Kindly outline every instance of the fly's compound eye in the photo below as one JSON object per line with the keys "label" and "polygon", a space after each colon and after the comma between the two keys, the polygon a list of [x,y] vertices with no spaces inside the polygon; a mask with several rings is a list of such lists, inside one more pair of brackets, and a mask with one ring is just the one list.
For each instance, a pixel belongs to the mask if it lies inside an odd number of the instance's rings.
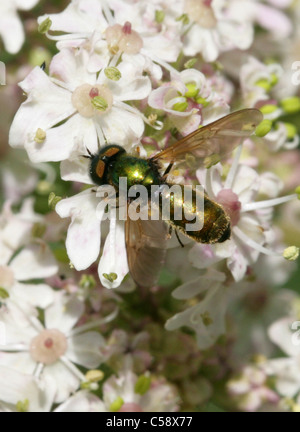
{"label": "fly's compound eye", "polygon": [[115,145],[108,145],[101,149],[98,154],[92,157],[90,167],[90,176],[94,184],[100,185],[100,186],[105,184],[108,182],[106,180],[107,168],[112,168],[114,160],[121,154],[126,152],[122,147]]}

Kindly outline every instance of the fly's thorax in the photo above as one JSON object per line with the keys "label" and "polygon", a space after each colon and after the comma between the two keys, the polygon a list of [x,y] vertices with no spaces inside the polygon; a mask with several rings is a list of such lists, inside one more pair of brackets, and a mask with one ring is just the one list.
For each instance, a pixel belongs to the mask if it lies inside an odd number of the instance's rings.
{"label": "fly's thorax", "polygon": [[150,160],[140,158],[127,155],[124,155],[116,160],[113,166],[109,171],[109,183],[113,185],[117,188],[119,187],[121,178],[127,178],[127,189],[133,186],[140,185],[144,186],[150,191],[152,185],[157,185],[161,183],[161,177],[158,169],[156,165]]}

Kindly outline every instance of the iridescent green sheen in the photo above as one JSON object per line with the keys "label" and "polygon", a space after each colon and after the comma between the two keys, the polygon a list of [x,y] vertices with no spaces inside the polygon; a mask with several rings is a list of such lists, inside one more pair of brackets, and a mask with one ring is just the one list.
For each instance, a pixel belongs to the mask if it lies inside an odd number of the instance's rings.
{"label": "iridescent green sheen", "polygon": [[119,178],[123,177],[127,177],[127,184],[128,188],[135,185],[144,185],[147,189],[151,188],[151,185],[157,185],[161,184],[161,177],[157,167],[154,163],[149,160],[144,159],[122,154],[114,163],[113,168],[109,173],[108,176],[109,183],[113,185],[117,188],[119,187]]}
{"label": "iridescent green sheen", "polygon": [[[181,188],[181,193],[179,196],[175,194],[170,196],[170,220],[167,222],[173,227],[192,239],[200,243],[208,243],[213,244],[219,242],[223,242],[230,238],[231,231],[230,224],[230,219],[221,205],[213,201],[204,193],[195,190],[195,188],[192,189],[192,200],[184,200],[184,187],[181,185],[175,185]],[[187,224],[193,224],[197,221],[203,226],[201,230],[192,231],[187,231],[186,228]],[[203,202],[203,209],[198,208],[196,204],[197,202],[196,195],[201,195],[198,200],[199,202]],[[166,183],[170,189],[174,185]],[[160,203],[160,209],[162,213],[162,200]]]}
{"label": "iridescent green sheen", "polygon": [[[97,155],[91,156],[90,171],[90,175],[93,182],[98,185],[109,184],[115,187],[117,194],[120,189],[120,178],[126,178],[127,182],[127,192],[132,186],[139,185],[145,186],[148,190],[149,201],[151,198],[151,186],[155,185],[159,186],[164,184],[172,188],[172,185],[166,183],[164,178],[160,173],[161,168],[155,160],[151,159],[145,159],[128,155],[122,147],[113,144],[102,148]],[[193,192],[191,203],[184,201],[184,193],[179,198],[170,194],[170,214],[167,221],[171,227],[178,230],[199,243],[212,243],[223,242],[230,238],[230,219],[221,205],[211,200],[207,195],[202,193],[204,207],[200,210],[196,205],[196,194],[201,192]],[[193,231],[186,231],[186,224],[192,224],[194,215],[203,223],[203,228]],[[180,209],[183,217],[180,221],[175,217]],[[162,214],[162,201],[160,201],[160,210]],[[183,209],[187,212],[184,214]],[[183,185],[179,186],[183,189]]]}

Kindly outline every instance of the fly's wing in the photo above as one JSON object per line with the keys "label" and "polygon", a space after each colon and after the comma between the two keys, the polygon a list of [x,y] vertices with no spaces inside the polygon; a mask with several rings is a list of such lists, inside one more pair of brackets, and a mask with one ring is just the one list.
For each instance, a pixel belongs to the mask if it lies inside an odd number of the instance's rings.
{"label": "fly's wing", "polygon": [[207,168],[219,162],[236,148],[242,141],[253,133],[258,125],[263,119],[263,115],[259,110],[253,109],[244,109],[231,114],[224,117],[195,131],[157,154],[151,159],[171,163],[189,161],[189,158],[196,159],[198,168],[203,166]]}
{"label": "fly's wing", "polygon": [[166,253],[166,244],[168,236],[168,226],[161,220],[143,220],[139,219],[135,221],[129,218],[125,222],[126,243],[128,262],[130,273],[136,283],[140,286],[148,288],[155,285],[162,265],[164,261]]}

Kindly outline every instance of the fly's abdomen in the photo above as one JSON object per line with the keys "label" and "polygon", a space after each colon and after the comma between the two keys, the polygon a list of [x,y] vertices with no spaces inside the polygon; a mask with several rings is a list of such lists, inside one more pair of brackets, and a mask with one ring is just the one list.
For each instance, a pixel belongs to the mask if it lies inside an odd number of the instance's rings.
{"label": "fly's abdomen", "polygon": [[161,193],[162,197],[160,203],[160,209],[162,217],[165,221],[168,217],[168,204],[170,211],[168,221],[173,228],[177,229],[189,237],[198,242],[212,244],[225,241],[230,238],[231,231],[230,226],[230,219],[221,205],[213,201],[205,194],[203,190],[197,190],[193,187],[189,187],[180,185],[167,185],[169,189]]}

